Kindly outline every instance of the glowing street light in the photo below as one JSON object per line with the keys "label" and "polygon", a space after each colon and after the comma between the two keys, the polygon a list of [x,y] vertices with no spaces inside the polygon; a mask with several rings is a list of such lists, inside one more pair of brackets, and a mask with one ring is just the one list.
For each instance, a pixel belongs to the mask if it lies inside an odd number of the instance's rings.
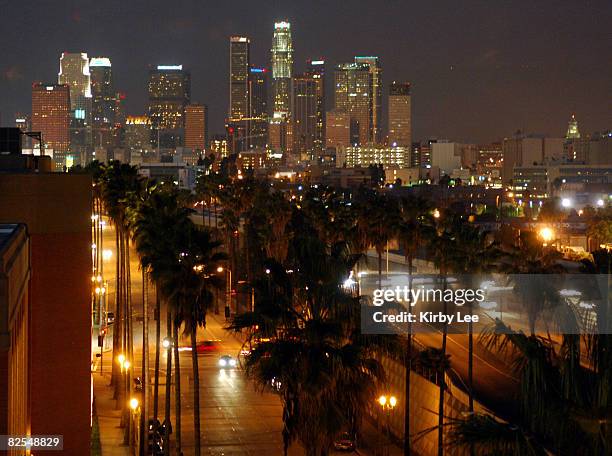
{"label": "glowing street light", "polygon": [[163,339],[162,344],[163,348],[168,349],[172,346],[172,343],[171,339],[170,339],[166,337],[166,338]]}
{"label": "glowing street light", "polygon": [[567,208],[571,207],[572,203],[572,201],[568,198],[563,198],[561,202],[562,207]]}
{"label": "glowing street light", "polygon": [[113,251],[107,249],[103,250],[103,260],[105,261],[109,261],[112,257],[112,252]]}
{"label": "glowing street light", "polygon": [[433,217],[437,219],[440,218],[441,215],[439,210],[437,209],[436,208],[433,212]]}
{"label": "glowing street light", "polygon": [[217,267],[216,271],[219,273],[223,272],[224,270],[225,269],[221,266]]}
{"label": "glowing street light", "polygon": [[138,399],[134,397],[135,398],[131,398],[129,403],[130,407],[133,411],[136,411],[138,409],[139,405],[139,401]]}
{"label": "glowing street light", "polygon": [[545,227],[541,229],[540,228],[539,235],[545,243],[547,243],[553,240],[555,235],[554,231],[550,228],[549,227]]}

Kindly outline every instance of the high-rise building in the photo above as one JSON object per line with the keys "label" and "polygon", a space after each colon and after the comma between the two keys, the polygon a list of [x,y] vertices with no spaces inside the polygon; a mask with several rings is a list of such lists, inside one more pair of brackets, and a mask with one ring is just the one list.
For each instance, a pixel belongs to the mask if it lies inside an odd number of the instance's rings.
{"label": "high-rise building", "polygon": [[267,68],[251,67],[249,78],[250,115],[249,124],[249,140],[248,138],[249,149],[258,148],[265,148],[267,142],[268,128],[268,92],[267,88],[268,80],[268,73]]}
{"label": "high-rise building", "polygon": [[250,58],[250,42],[247,37],[237,36],[230,36],[230,101],[229,105],[228,118],[230,122],[237,122],[249,117],[249,80]]}
{"label": "high-rise building", "polygon": [[[70,87],[66,84],[52,84],[34,83],[32,87],[32,130],[41,132],[45,149],[52,149],[54,158],[61,163],[65,158],[70,146],[70,114],[71,110],[70,97]],[[63,164],[59,166],[61,170]]]}
{"label": "high-rise building", "polygon": [[[17,113],[15,115],[15,127],[21,129],[19,130],[23,133],[32,131],[31,124],[31,117],[25,114]],[[30,137],[22,135],[22,147],[25,149],[32,149],[32,141]]]}
{"label": "high-rise building", "polygon": [[291,26],[289,22],[281,21],[274,24],[273,42],[271,52],[273,95],[273,111],[276,113],[284,113],[288,116],[291,112],[291,84],[293,61],[293,51],[291,31]]}
{"label": "high-rise building", "polygon": [[292,114],[293,128],[293,139],[294,143],[293,152],[298,155],[302,159],[314,157],[313,156],[317,123],[317,86],[316,81],[310,73],[300,74],[293,78],[292,98],[293,116]]}
{"label": "high-rise building", "polygon": [[314,143],[315,150],[321,151],[325,149],[325,123],[326,119],[325,106],[325,61],[321,59],[317,60],[309,60],[307,66],[307,74],[310,74],[316,85],[316,121]]}
{"label": "high-rise building", "polygon": [[355,59],[355,63],[368,65],[372,79],[372,85],[370,97],[371,99],[371,117],[372,141],[379,144],[382,142],[382,127],[381,123],[382,119],[382,69],[378,57],[374,56],[357,56]]}
{"label": "high-rise building", "polygon": [[372,73],[368,64],[362,63],[349,63],[337,65],[334,76],[335,96],[335,108],[344,110],[349,114],[351,121],[351,130],[357,133],[355,137],[351,137],[351,141],[361,144],[366,144],[374,142],[372,118]]}
{"label": "high-rise building", "polygon": [[207,143],[207,128],[208,124],[207,117],[208,111],[206,105],[200,104],[191,104],[186,106],[185,111],[185,137],[184,146],[195,151],[204,151]]}
{"label": "high-rise building", "polygon": [[190,72],[183,69],[182,65],[160,65],[150,70],[148,90],[149,96],[149,115],[153,129],[153,140],[156,145],[159,139],[159,146],[163,148],[175,148],[183,145],[183,141],[185,121],[184,122],[185,107],[189,104],[191,96],[191,79]]}
{"label": "high-rise building", "polygon": [[351,144],[351,124],[350,115],[344,110],[337,109],[326,113],[326,147],[332,149],[338,150],[342,148],[349,147]]}
{"label": "high-rise building", "polygon": [[60,62],[60,69],[58,75],[58,80],[59,84],[68,84],[70,88],[71,114],[70,137],[70,146],[71,152],[80,162],[80,158],[86,156],[87,152],[91,150],[93,141],[91,124],[92,106],[91,77],[87,53],[73,53],[65,52],[61,55]]}
{"label": "high-rise building", "polygon": [[135,151],[149,151],[152,149],[151,138],[151,124],[150,119],[146,116],[128,116],[125,123],[124,143],[125,147],[131,154]]}
{"label": "high-rise building", "polygon": [[91,98],[92,98],[89,62],[87,53],[71,53],[65,52],[61,54],[60,63],[60,70],[58,76],[58,84],[68,84],[70,91],[71,110],[75,119],[83,120],[88,123],[91,110]]}
{"label": "high-rise building", "polygon": [[112,141],[111,130],[114,124],[115,118],[115,94],[113,86],[110,58],[102,57],[90,58],[89,68],[90,68],[92,103],[92,113],[91,117],[93,140],[94,146],[109,147]]}
{"label": "high-rise building", "polygon": [[388,109],[388,132],[389,130],[388,142],[390,146],[398,146],[410,148],[412,142],[411,119],[411,102],[410,83],[397,83],[394,81],[390,86],[389,92]]}

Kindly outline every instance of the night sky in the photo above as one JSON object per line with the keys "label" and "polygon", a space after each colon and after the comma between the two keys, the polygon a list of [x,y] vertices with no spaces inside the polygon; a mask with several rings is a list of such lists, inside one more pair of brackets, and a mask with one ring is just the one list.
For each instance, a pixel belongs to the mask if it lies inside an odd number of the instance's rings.
{"label": "night sky", "polygon": [[116,89],[127,93],[128,114],[145,113],[148,64],[181,63],[192,71],[192,100],[209,104],[210,133],[223,132],[223,119],[227,111],[229,34],[242,34],[251,37],[252,64],[268,66],[274,20],[288,19],[292,23],[295,73],[303,70],[306,59],[325,57],[329,75],[335,63],[351,61],[354,55],[378,55],[382,61],[385,92],[391,80],[409,80],[413,86],[413,128],[415,140],[433,137],[479,142],[497,140],[519,129],[556,136],[564,136],[569,116],[575,111],[583,133],[612,128],[612,1],[588,1],[504,1],[500,0],[362,1],[314,1],[123,0],[119,1],[0,0],[1,45],[0,56],[0,112],[4,126],[10,123],[16,111],[29,113],[31,105],[30,85],[33,81],[56,82],[61,51],[85,51],[91,56],[108,56],[112,62]]}

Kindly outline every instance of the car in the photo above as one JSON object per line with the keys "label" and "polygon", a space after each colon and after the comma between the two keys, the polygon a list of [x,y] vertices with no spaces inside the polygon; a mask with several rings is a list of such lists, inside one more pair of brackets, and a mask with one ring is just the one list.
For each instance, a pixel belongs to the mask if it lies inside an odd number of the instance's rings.
{"label": "car", "polygon": [[218,362],[218,366],[225,369],[237,367],[238,363],[236,359],[229,355],[224,355],[219,358]]}
{"label": "car", "polygon": [[339,440],[334,441],[334,449],[340,451],[355,451],[356,448],[354,440],[348,432],[343,432],[338,439]]}
{"label": "car", "polygon": [[[207,340],[201,341],[196,343],[196,352],[199,354],[205,354],[213,352],[218,351],[219,347],[220,340],[216,339]],[[180,346],[178,350],[181,352],[185,351],[189,352],[192,351],[192,347],[190,346]]]}

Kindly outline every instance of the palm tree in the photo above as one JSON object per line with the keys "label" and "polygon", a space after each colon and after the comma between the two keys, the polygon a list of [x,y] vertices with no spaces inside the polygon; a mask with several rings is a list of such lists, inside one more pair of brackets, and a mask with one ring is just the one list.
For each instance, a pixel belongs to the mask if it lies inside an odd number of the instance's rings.
{"label": "palm tree", "polygon": [[359,309],[358,300],[340,287],[353,267],[357,258],[340,245],[329,248],[314,235],[314,228],[305,225],[301,214],[295,214],[292,226],[299,224],[300,232],[294,232],[286,264],[281,264],[271,259],[267,264],[269,274],[263,274],[254,282],[256,298],[254,311],[235,316],[229,329],[247,332],[248,344],[264,338],[270,341],[257,343],[245,360],[246,373],[263,389],[271,390],[279,394],[283,407],[283,438],[285,455],[292,441],[299,440],[306,449],[308,455],[317,456],[328,454],[336,435],[346,426],[357,429],[366,404],[374,398],[374,385],[383,379],[382,367],[371,357],[371,349],[360,336],[358,329]]}
{"label": "palm tree", "polygon": [[[428,249],[433,260],[434,264],[439,271],[439,279],[441,282],[443,292],[447,287],[447,275],[451,270],[459,254],[454,229],[458,222],[455,216],[447,215],[437,219],[435,228],[430,234],[428,241]],[[445,376],[445,372],[442,368],[439,373],[441,378],[439,384],[438,425],[438,455],[442,456],[444,451],[444,395],[446,387]],[[441,353],[444,358],[446,355],[448,328],[448,324],[445,320],[443,327],[443,331]],[[448,314],[448,305],[446,300],[444,300],[443,314]]]}
{"label": "palm tree", "polygon": [[[113,335],[113,359],[122,351],[129,359],[133,359],[132,332],[131,315],[132,315],[130,295],[131,291],[129,267],[129,228],[127,218],[127,209],[128,195],[138,192],[141,186],[141,180],[138,175],[136,168],[116,161],[111,161],[104,169],[101,179],[101,194],[107,214],[115,226],[116,234],[116,313]],[[123,424],[127,421],[129,412],[126,404],[123,400],[131,381],[128,374],[124,378],[120,373],[115,363],[113,363],[112,382],[115,387],[115,396],[123,406]],[[128,439],[129,426],[124,437]]]}
{"label": "palm tree", "polygon": [[[167,338],[174,341],[174,355],[176,360],[178,353],[178,331],[174,331],[173,324],[176,320],[176,314],[168,303],[168,294],[171,290],[163,288],[164,283],[180,258],[181,249],[185,244],[185,237],[193,224],[189,218],[192,212],[186,205],[183,195],[173,186],[165,185],[154,185],[148,187],[132,212],[132,223],[136,248],[141,258],[141,263],[148,271],[157,288],[156,311],[157,316],[156,331],[156,357],[154,399],[154,414],[157,409],[159,381],[159,370],[161,299],[166,303],[167,313]],[[172,350],[169,348],[167,355],[165,412],[165,422],[170,424],[170,414],[172,367]],[[175,377],[176,409],[176,433],[177,448],[180,449],[180,364]],[[165,440],[169,442],[169,435],[165,435]],[[169,425],[165,428],[169,432]]]}
{"label": "palm tree", "polygon": [[[460,250],[456,256],[455,267],[455,272],[462,274],[468,288],[473,289],[479,285],[475,281],[479,279],[480,274],[493,272],[500,257],[500,252],[488,233],[469,223],[458,223],[454,230],[456,238],[457,246]],[[468,379],[467,383],[469,402],[469,412],[473,413],[474,409],[473,386],[473,324],[470,319],[468,323]],[[473,304],[470,300],[468,304],[468,310],[470,317],[473,313]]]}
{"label": "palm tree", "polygon": [[[399,222],[397,230],[398,241],[401,249],[404,253],[405,258],[408,265],[408,272],[409,276],[408,285],[409,290],[412,290],[413,278],[413,263],[418,249],[422,244],[431,226],[431,219],[428,215],[431,209],[430,205],[424,200],[419,198],[411,198],[405,197],[400,200],[400,205]],[[409,324],[405,354],[405,367],[406,371],[405,386],[404,431],[404,456],[410,456],[410,395],[412,363],[412,325]]]}
{"label": "palm tree", "polygon": [[399,209],[397,200],[385,194],[381,194],[377,192],[373,192],[365,195],[364,199],[360,201],[357,225],[357,230],[360,234],[360,238],[364,240],[367,247],[373,246],[376,250],[378,258],[378,281],[379,289],[382,285],[382,255],[389,242],[396,233],[399,220]]}
{"label": "palm tree", "polygon": [[188,223],[183,245],[179,246],[181,252],[176,262],[165,274],[162,281],[164,293],[168,296],[168,303],[174,310],[175,318],[174,322],[175,340],[179,339],[177,332],[181,322],[185,325],[184,333],[190,336],[193,373],[194,381],[194,414],[195,454],[199,456],[201,451],[199,377],[197,343],[196,345],[197,328],[206,325],[206,313],[213,300],[212,286],[220,288],[220,281],[215,273],[219,262],[225,258],[224,254],[218,251],[222,243],[213,239],[211,233],[208,229],[199,229]]}

